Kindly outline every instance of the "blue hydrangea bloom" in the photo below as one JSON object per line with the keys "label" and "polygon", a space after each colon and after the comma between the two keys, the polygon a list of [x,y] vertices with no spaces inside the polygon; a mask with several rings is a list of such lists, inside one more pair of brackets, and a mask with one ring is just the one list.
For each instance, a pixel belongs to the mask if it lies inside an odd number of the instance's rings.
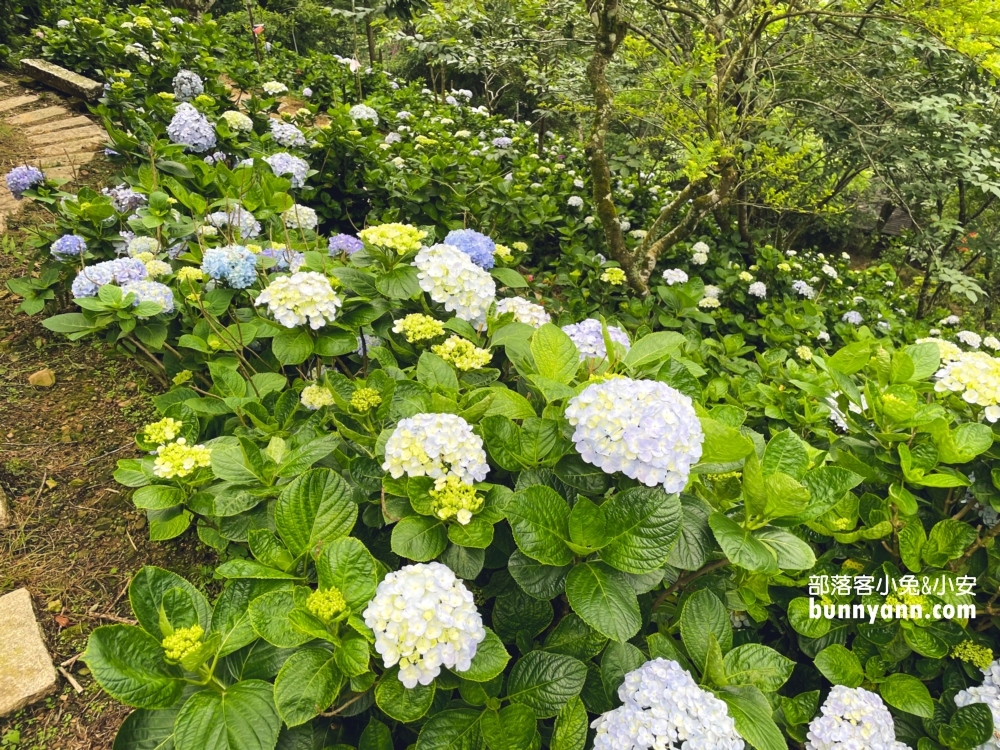
{"label": "blue hydrangea bloom", "polygon": [[351,255],[359,250],[363,249],[363,242],[357,237],[347,234],[342,233],[330,237],[328,243],[329,254],[333,256],[341,252]]}
{"label": "blue hydrangea bloom", "polygon": [[282,271],[289,270],[295,274],[305,261],[304,253],[284,248],[266,248],[261,251],[261,255],[275,260],[275,264],[271,270]]}
{"label": "blue hydrangea bloom", "polygon": [[309,168],[308,161],[284,152],[279,152],[263,159],[271,168],[274,174],[278,176],[290,175],[292,188],[300,188],[304,186]]}
{"label": "blue hydrangea bloom", "polygon": [[167,286],[156,281],[143,280],[143,281],[125,283],[121,287],[123,294],[134,293],[136,297],[132,306],[136,306],[141,302],[151,301],[160,304],[162,313],[171,313],[174,309],[174,298],[172,290]]}
{"label": "blue hydrangea bloom", "polygon": [[5,176],[7,187],[16,199],[20,200],[24,191],[28,190],[44,182],[45,177],[42,171],[34,166],[27,165],[23,165],[14,168],[9,172]]}
{"label": "blue hydrangea bloom", "polygon": [[141,260],[134,258],[120,258],[99,263],[82,269],[75,278],[71,288],[74,298],[96,296],[100,287],[106,284],[117,284],[121,285],[131,282],[141,281],[147,277],[147,271],[145,265]]}
{"label": "blue hydrangea bloom", "polygon": [[127,184],[123,183],[113,188],[106,188],[102,189],[102,194],[111,198],[113,206],[118,213],[125,214],[131,213],[146,203],[146,196],[140,193],[133,191]]}
{"label": "blue hydrangea bloom", "polygon": [[246,247],[239,245],[228,245],[223,247],[208,249],[203,258],[202,269],[209,277],[218,281],[225,281],[231,287],[237,289],[243,289],[252,285],[256,279],[256,256]]}
{"label": "blue hydrangea bloom", "polygon": [[69,258],[82,255],[86,250],[87,245],[84,238],[75,234],[68,234],[60,237],[53,242],[50,249],[51,254],[58,260],[62,261]]}
{"label": "blue hydrangea bloom", "polygon": [[167,128],[167,135],[173,143],[184,145],[188,151],[199,153],[207,151],[216,146],[216,135],[213,125],[193,106],[185,102],[177,106],[176,111]]}
{"label": "blue hydrangea bloom", "polygon": [[306,140],[302,132],[298,128],[291,124],[282,122],[274,119],[270,119],[270,128],[272,136],[277,143],[286,147],[302,147],[306,145]]}
{"label": "blue hydrangea bloom", "polygon": [[444,244],[456,247],[469,256],[474,263],[485,270],[491,269],[494,265],[494,258],[493,254],[496,246],[494,241],[485,235],[470,229],[462,229],[450,231],[444,240]]}
{"label": "blue hydrangea bloom", "polygon": [[201,77],[193,71],[180,69],[173,80],[173,86],[175,97],[181,101],[189,101],[204,93],[204,86]]}

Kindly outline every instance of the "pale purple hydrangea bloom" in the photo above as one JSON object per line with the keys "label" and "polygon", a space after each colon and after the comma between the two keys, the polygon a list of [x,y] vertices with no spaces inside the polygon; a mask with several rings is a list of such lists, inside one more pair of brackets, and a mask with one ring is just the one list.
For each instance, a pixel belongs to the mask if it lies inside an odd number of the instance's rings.
{"label": "pale purple hydrangea bloom", "polygon": [[329,254],[332,256],[342,252],[351,255],[363,248],[363,242],[358,238],[351,235],[340,233],[329,238],[328,245]]}
{"label": "pale purple hydrangea bloom", "polygon": [[813,299],[815,295],[815,289],[804,280],[795,280],[792,285],[792,289],[801,296],[808,299]]}
{"label": "pale purple hydrangea bloom", "polygon": [[512,139],[508,137],[503,136],[492,139],[492,143],[493,147],[500,149],[506,149],[510,147],[513,143]]}
{"label": "pale purple hydrangea bloom", "polygon": [[262,159],[271,167],[274,174],[278,176],[290,175],[291,187],[296,188],[304,187],[309,167],[308,163],[300,158],[284,152],[280,152]]}
{"label": "pale purple hydrangea bloom", "polygon": [[228,245],[223,247],[209,249],[205,253],[202,264],[202,271],[214,280],[227,282],[231,288],[243,289],[252,285],[256,279],[256,256],[246,247],[239,245]]}
{"label": "pale purple hydrangea bloom", "polygon": [[250,212],[238,205],[231,205],[227,210],[210,213],[205,218],[206,223],[219,229],[232,228],[241,239],[250,239],[258,236],[261,231],[261,225]]}
{"label": "pale purple hydrangea bloom", "polygon": [[7,186],[10,191],[16,199],[20,200],[24,192],[35,187],[44,182],[45,177],[42,171],[36,167],[28,165],[23,165],[14,168],[7,173],[5,178]]}
{"label": "pale purple hydrangea bloom", "polygon": [[[591,318],[576,324],[565,325],[561,328],[573,341],[580,353],[581,361],[591,358],[604,359],[607,355],[602,329],[601,321]],[[608,325],[607,329],[612,342],[616,342],[625,347],[626,351],[631,347],[627,334],[621,329],[612,325]]]}
{"label": "pale purple hydrangea bloom", "polygon": [[137,306],[142,302],[154,302],[160,304],[162,313],[169,313],[174,311],[174,298],[172,290],[167,286],[158,282],[146,280],[135,282],[129,282],[121,286],[123,294],[133,293],[135,297],[132,306]]}
{"label": "pale purple hydrangea bloom", "polygon": [[113,188],[106,188],[102,189],[102,194],[111,198],[113,206],[118,213],[123,214],[129,214],[145,204],[147,200],[146,196],[133,190],[124,183],[122,183]]}
{"label": "pale purple hydrangea bloom", "polygon": [[147,271],[145,265],[141,260],[133,258],[120,258],[99,263],[83,268],[77,275],[72,284],[71,290],[74,298],[96,296],[100,287],[106,284],[116,284],[120,285],[143,280],[147,277]]}
{"label": "pale purple hydrangea bloom", "polygon": [[178,107],[167,129],[168,136],[173,143],[185,146],[186,150],[198,153],[207,151],[216,145],[216,136],[214,128],[207,118],[191,105],[183,101]]}
{"label": "pale purple hydrangea bloom", "polygon": [[859,312],[851,310],[843,314],[842,321],[853,325],[861,325],[863,322],[863,317]]}
{"label": "pale purple hydrangea bloom", "polygon": [[270,258],[275,260],[275,265],[269,270],[280,271],[284,271],[289,270],[293,273],[297,272],[305,261],[304,253],[284,248],[264,248],[259,255]]}
{"label": "pale purple hydrangea bloom", "polygon": [[273,139],[280,145],[286,147],[304,147],[306,144],[306,140],[301,130],[291,124],[279,121],[280,120],[270,119],[270,128]]}
{"label": "pale purple hydrangea bloom", "polygon": [[174,94],[177,100],[184,102],[193,100],[198,96],[204,93],[204,85],[202,79],[197,73],[184,69],[180,69],[173,80],[173,84]]}
{"label": "pale purple hydrangea bloom", "polygon": [[82,255],[86,250],[87,246],[84,238],[75,234],[67,234],[60,237],[53,242],[50,249],[52,256],[61,261],[67,260],[68,258]]}

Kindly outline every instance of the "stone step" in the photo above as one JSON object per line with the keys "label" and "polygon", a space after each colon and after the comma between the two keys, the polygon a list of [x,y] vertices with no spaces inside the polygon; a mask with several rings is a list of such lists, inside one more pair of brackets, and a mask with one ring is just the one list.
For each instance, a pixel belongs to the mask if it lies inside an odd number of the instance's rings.
{"label": "stone step", "polygon": [[25,128],[24,130],[28,135],[59,131],[80,126],[92,125],[92,121],[87,117],[82,115],[63,119],[48,121],[41,124]]}
{"label": "stone step", "polygon": [[91,124],[84,127],[61,131],[29,135],[30,142],[35,145],[42,145],[88,138],[103,138],[105,134],[103,130]]}
{"label": "stone step", "polygon": [[39,100],[38,96],[29,94],[6,99],[0,100],[0,112],[7,111],[32,103]]}
{"label": "stone step", "polygon": [[72,165],[68,165],[47,169],[45,171],[46,177],[61,179],[71,180],[75,179],[78,173],[77,167]]}
{"label": "stone step", "polygon": [[29,592],[23,588],[0,598],[0,630],[5,636],[0,647],[0,716],[5,716],[55,691],[57,679],[56,672],[46,646],[41,629],[35,617]]}
{"label": "stone step", "polygon": [[71,114],[70,111],[60,106],[50,106],[20,114],[7,118],[5,122],[16,125],[23,125],[48,120],[57,117],[62,117]]}
{"label": "stone step", "polygon": [[91,150],[87,150],[60,156],[52,156],[40,159],[36,162],[38,167],[44,170],[49,168],[70,165],[79,165],[87,163],[93,160],[96,156],[96,152]]}
{"label": "stone step", "polygon": [[103,135],[100,137],[92,137],[87,139],[70,141],[40,147],[35,150],[35,158],[54,157],[60,157],[71,154],[82,152],[95,152],[100,146],[100,144],[106,140]]}
{"label": "stone step", "polygon": [[103,85],[99,82],[93,80],[45,60],[28,58],[20,60],[20,68],[21,72],[55,89],[86,100],[96,100],[103,91]]}

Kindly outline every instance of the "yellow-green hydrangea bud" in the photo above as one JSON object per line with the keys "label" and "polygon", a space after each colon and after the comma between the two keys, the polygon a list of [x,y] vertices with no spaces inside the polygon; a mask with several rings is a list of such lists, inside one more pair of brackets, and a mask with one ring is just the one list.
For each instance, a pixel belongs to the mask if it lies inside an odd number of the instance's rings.
{"label": "yellow-green hydrangea bud", "polygon": [[156,451],[157,456],[154,462],[153,474],[158,477],[167,479],[187,476],[199,468],[211,466],[211,449],[201,445],[190,446],[186,444],[186,439],[181,437],[174,442],[159,446]]}
{"label": "yellow-green hydrangea bud", "polygon": [[800,346],[795,349],[795,353],[798,357],[804,361],[811,361],[812,357],[812,352],[810,348],[806,346]]}
{"label": "yellow-green hydrangea bud", "polygon": [[143,429],[143,435],[146,442],[161,444],[169,442],[175,439],[180,433],[183,423],[170,417],[166,417],[160,421],[148,424]]}
{"label": "yellow-green hydrangea bud", "polygon": [[257,244],[249,243],[244,246],[252,253],[255,254],[260,254],[262,251],[262,247]]}
{"label": "yellow-green hydrangea bud", "polygon": [[333,587],[328,589],[313,591],[306,601],[306,607],[311,613],[324,622],[329,622],[346,609],[346,601],[339,589]]}
{"label": "yellow-green hydrangea bud", "polygon": [[466,484],[455,474],[450,474],[436,479],[434,488],[428,492],[433,501],[434,512],[437,517],[444,520],[454,516],[459,523],[463,525],[468,524],[473,514],[483,507],[483,499],[476,494],[476,490],[472,485]]}
{"label": "yellow-green hydrangea bud", "polygon": [[167,660],[174,662],[179,662],[185,657],[196,650],[199,646],[204,633],[203,628],[197,624],[192,626],[175,630],[173,634],[167,636],[161,641]]}
{"label": "yellow-green hydrangea bud", "polygon": [[489,364],[492,356],[489,350],[476,347],[473,343],[454,334],[443,343],[433,346],[432,351],[446,361],[451,362],[458,370],[467,371],[481,368]]}
{"label": "yellow-green hydrangea bud", "polygon": [[357,390],[351,395],[350,404],[352,408],[360,412],[364,412],[377,407],[382,403],[382,399],[378,392],[374,389],[365,387]]}
{"label": "yellow-green hydrangea bud", "polygon": [[526,252],[528,249],[528,245],[522,241],[518,241],[511,244],[513,249],[519,252]]}
{"label": "yellow-green hydrangea bud", "polygon": [[192,266],[185,266],[178,270],[176,277],[179,282],[199,282],[203,280],[205,276],[203,271],[200,268]]}
{"label": "yellow-green hydrangea bud", "polygon": [[393,332],[403,333],[408,343],[432,339],[444,334],[445,329],[442,322],[424,314],[414,313],[394,321]]}
{"label": "yellow-green hydrangea bud", "polygon": [[313,384],[305,387],[301,393],[300,399],[303,406],[311,410],[317,410],[325,406],[329,406],[334,404],[334,400],[332,392],[327,388],[323,386]]}
{"label": "yellow-green hydrangea bud", "polygon": [[614,286],[618,286],[623,285],[626,281],[626,275],[623,269],[619,268],[608,268],[601,275],[600,280]]}
{"label": "yellow-green hydrangea bud", "polygon": [[991,666],[994,657],[993,652],[988,646],[978,644],[971,640],[965,640],[954,648],[952,652],[953,657],[970,664],[982,670],[986,670]]}
{"label": "yellow-green hydrangea bud", "polygon": [[161,99],[168,101],[173,101],[175,98],[175,94],[168,92],[159,92],[158,95]]}
{"label": "yellow-green hydrangea bud", "polygon": [[423,239],[427,237],[427,232],[407,224],[397,223],[388,223],[361,230],[357,235],[365,242],[394,251],[401,255],[420,249]]}
{"label": "yellow-green hydrangea bud", "polygon": [[184,383],[189,382],[193,377],[192,371],[188,370],[181,370],[172,380],[173,385],[180,385]]}
{"label": "yellow-green hydrangea bud", "polygon": [[842,563],[841,567],[843,571],[849,571],[857,573],[864,571],[864,564],[859,561],[851,559],[847,559]]}
{"label": "yellow-green hydrangea bud", "polygon": [[906,605],[907,611],[907,617],[904,619],[915,619],[913,608],[918,605],[924,611],[929,611],[929,602],[927,597],[921,595],[917,595],[903,591],[897,593],[895,592],[888,595],[885,600],[885,604],[890,605],[895,609],[897,605],[901,604]]}
{"label": "yellow-green hydrangea bud", "polygon": [[504,245],[497,243],[494,249],[494,254],[501,259],[506,260],[510,259],[512,257],[512,253],[510,248]]}
{"label": "yellow-green hydrangea bud", "polygon": [[201,94],[194,98],[194,104],[202,106],[210,106],[215,103],[215,100],[210,96],[203,94]]}
{"label": "yellow-green hydrangea bud", "polygon": [[359,137],[362,135],[361,131],[354,129],[347,131],[348,135],[355,137]]}

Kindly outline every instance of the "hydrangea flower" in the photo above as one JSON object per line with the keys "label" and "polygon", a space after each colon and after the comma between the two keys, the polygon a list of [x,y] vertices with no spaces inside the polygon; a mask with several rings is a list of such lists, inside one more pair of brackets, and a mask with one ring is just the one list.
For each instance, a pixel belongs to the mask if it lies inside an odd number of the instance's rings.
{"label": "hydrangea flower", "polygon": [[720,308],[721,304],[717,297],[710,297],[706,296],[701,299],[698,303],[699,308],[706,309],[715,309]]}
{"label": "hydrangea flower", "polygon": [[831,266],[828,264],[824,264],[821,268],[822,273],[832,279],[837,279],[838,275],[837,271]]}
{"label": "hydrangea flower", "polygon": [[347,605],[345,598],[339,589],[335,587],[313,591],[306,600],[306,609],[325,623],[329,623],[346,609]]}
{"label": "hydrangea flower", "polygon": [[241,245],[227,245],[222,247],[209,249],[205,252],[201,268],[209,277],[217,281],[224,281],[231,287],[235,289],[244,289],[252,285],[256,279],[256,256],[247,248]]}
{"label": "hydrangea flower", "polygon": [[939,338],[929,337],[917,339],[915,343],[919,344],[928,343],[932,343],[936,345],[938,349],[940,359],[944,362],[948,362],[956,360],[960,358],[962,354],[962,350],[956,345],[951,342]]}
{"label": "hydrangea flower", "polygon": [[260,256],[273,259],[275,263],[272,270],[298,272],[305,261],[305,257],[304,253],[288,249],[283,245],[275,245],[271,247],[260,250]]}
{"label": "hydrangea flower", "polygon": [[375,389],[366,387],[355,390],[352,394],[349,402],[352,409],[362,413],[366,412],[381,405],[382,401],[381,395]]}
{"label": "hydrangea flower", "polygon": [[359,356],[363,356],[368,352],[375,348],[383,345],[382,339],[377,336],[366,334],[362,334],[357,337],[357,348],[354,352]]}
{"label": "hydrangea flower", "polygon": [[121,287],[123,294],[134,293],[135,299],[132,306],[136,306],[142,302],[155,302],[161,306],[160,313],[171,313],[174,309],[174,296],[170,287],[155,281],[143,280],[141,281],[124,283]]}
{"label": "hydrangea flower", "polygon": [[407,314],[403,319],[394,320],[393,333],[403,333],[408,343],[433,339],[444,334],[444,328],[443,323],[429,316],[419,313]]}
{"label": "hydrangea flower", "polygon": [[567,205],[571,208],[577,209],[582,208],[584,204],[584,200],[581,196],[574,195],[567,198]]}
{"label": "hydrangea flower", "polygon": [[270,96],[277,96],[284,93],[287,93],[288,89],[286,85],[276,81],[271,81],[263,83],[262,87],[263,91]]}
{"label": "hydrangea flower", "polygon": [[122,183],[113,188],[102,188],[102,194],[111,198],[113,206],[118,213],[123,214],[129,214],[145,204],[147,200],[146,196],[140,193],[134,191],[124,183]]}
{"label": "hydrangea flower", "polygon": [[945,364],[936,374],[935,391],[960,393],[966,402],[983,407],[986,419],[993,424],[1000,418],[1000,360],[984,352],[962,352],[958,358]]}
{"label": "hydrangea flower", "polygon": [[302,389],[300,396],[300,401],[305,408],[315,411],[325,406],[329,406],[335,403],[332,392],[327,388],[323,386],[315,384],[311,384]]}
{"label": "hydrangea flower", "polygon": [[959,325],[960,321],[960,317],[956,315],[950,315],[939,321],[939,325],[943,326],[952,327]]}
{"label": "hydrangea flower", "polygon": [[456,314],[458,318],[478,324],[484,323],[487,311],[494,300],[496,289],[495,282],[490,274],[472,262],[469,256],[453,246],[440,244],[420,250],[412,264],[418,269],[418,278],[421,289],[429,295],[433,301],[444,305],[445,309]]}
{"label": "hydrangea flower", "polygon": [[496,248],[495,242],[489,237],[471,229],[451,230],[444,240],[444,244],[456,247],[467,255],[475,264],[484,269],[488,270],[494,267],[494,252]]}
{"label": "hydrangea flower", "polygon": [[134,236],[129,239],[126,247],[126,251],[129,257],[136,257],[146,254],[154,255],[158,253],[160,249],[159,241],[155,237],[139,236]]}
{"label": "hydrangea flower", "polygon": [[286,147],[305,147],[307,143],[303,132],[293,125],[271,118],[269,124],[272,137],[279,145]]}
{"label": "hydrangea flower", "polygon": [[167,128],[167,135],[173,143],[185,146],[185,150],[201,153],[215,147],[216,143],[216,136],[214,128],[204,115],[189,103],[184,102],[178,105],[174,115]]}
{"label": "hydrangea flower", "polygon": [[311,329],[316,330],[336,320],[337,309],[342,303],[326,277],[322,274],[314,272],[299,272],[288,276],[281,276],[274,279],[255,300],[255,307],[267,303],[269,311],[275,319],[287,328],[294,328],[308,323]]}
{"label": "hydrangea flower", "polygon": [[605,269],[600,278],[601,281],[607,283],[612,286],[619,286],[624,285],[627,279],[626,275],[623,269],[616,267]]}
{"label": "hydrangea flower", "polygon": [[688,274],[681,269],[665,269],[662,276],[668,286],[681,283],[686,283],[689,279]]}
{"label": "hydrangea flower", "polygon": [[252,213],[237,204],[228,205],[226,210],[213,212],[205,216],[205,221],[210,225],[218,229],[232,229],[240,239],[250,239],[259,236],[261,231],[261,226]]}
{"label": "hydrangea flower", "polygon": [[200,76],[196,73],[192,71],[184,69],[180,69],[172,81],[175,98],[183,102],[190,101],[204,93],[204,85]]}
{"label": "hydrangea flower", "polygon": [[851,310],[843,314],[841,320],[852,325],[861,325],[863,322],[863,317],[859,312]]}
{"label": "hydrangea flower", "polygon": [[805,750],[907,750],[907,746],[895,740],[895,729],[892,717],[879,695],[860,688],[850,688],[835,684],[821,708],[821,715],[810,721]]}
{"label": "hydrangea flower", "polygon": [[702,241],[698,241],[692,245],[691,250],[692,255],[699,254],[703,254],[707,256],[710,252],[710,248],[708,244]]}
{"label": "hydrangea flower", "polygon": [[753,296],[760,298],[766,297],[766,285],[762,282],[756,281],[758,282],[751,283],[748,289],[748,293]]}
{"label": "hydrangea flower", "polygon": [[50,250],[52,256],[61,262],[69,258],[82,255],[86,250],[87,246],[84,238],[75,234],[66,234],[56,239],[52,244]]}
{"label": "hydrangea flower", "polygon": [[[591,358],[602,360],[607,357],[601,322],[591,318],[576,324],[565,325],[561,328],[573,341],[580,353],[581,362]],[[627,335],[622,329],[608,324],[607,328],[611,340],[624,346],[626,351],[631,347]]]}
{"label": "hydrangea flower", "polygon": [[198,623],[189,627],[176,629],[169,635],[163,638],[161,645],[164,651],[164,655],[168,661],[179,663],[187,656],[195,652],[200,647],[204,633],[203,628]]}
{"label": "hydrangea flower", "polygon": [[542,306],[520,297],[513,297],[497,301],[496,306],[498,314],[513,313],[515,321],[537,328],[551,321],[551,317]]}
{"label": "hydrangea flower", "polygon": [[721,292],[721,288],[717,286],[713,285],[705,285],[703,292],[706,298],[718,299]]}
{"label": "hydrangea flower", "polygon": [[295,204],[281,214],[287,228],[294,229],[315,230],[318,225],[318,216],[315,210],[307,206],[296,204]]}
{"label": "hydrangea flower", "polygon": [[329,238],[328,245],[329,255],[333,256],[341,252],[347,255],[351,255],[358,251],[363,249],[363,242],[359,239],[351,235],[340,233]]}
{"label": "hydrangea flower", "polygon": [[435,480],[434,487],[427,492],[431,496],[434,515],[443,520],[454,517],[459,524],[466,525],[471,521],[473,514],[482,508],[484,501],[477,493],[474,487],[466,484],[452,474]]}
{"label": "hydrangea flower", "polygon": [[446,361],[451,363],[459,370],[466,371],[483,368],[490,363],[492,355],[489,350],[476,347],[473,343],[457,335],[453,335],[445,341],[432,347],[432,352]]}
{"label": "hydrangea flower", "polygon": [[421,247],[423,239],[427,237],[427,232],[407,224],[397,223],[386,223],[361,230],[358,235],[363,241],[385,249],[392,250],[401,255],[417,250]]}
{"label": "hydrangea flower", "polygon": [[428,685],[439,675],[442,665],[459,673],[469,670],[478,646],[486,636],[481,617],[475,606],[472,594],[447,566],[437,562],[404,566],[400,571],[390,572],[378,586],[374,597],[363,612],[365,623],[375,634],[375,649],[382,656],[385,669],[399,663],[399,679],[407,689],[419,684]]}
{"label": "hydrangea flower", "polygon": [[143,429],[143,437],[146,442],[160,444],[171,441],[179,435],[180,431],[183,426],[183,422],[169,417],[167,417],[156,422],[145,425]]}
{"label": "hydrangea flower", "polygon": [[799,295],[808,299],[813,299],[816,293],[814,288],[805,281],[803,280],[795,280],[792,284],[792,289]]}
{"label": "hydrangea flower", "polygon": [[180,437],[176,441],[159,446],[156,451],[157,456],[154,462],[153,472],[155,476],[166,479],[188,476],[199,468],[211,466],[211,450],[203,445],[188,446],[185,438]]}
{"label": "hydrangea flower", "polygon": [[370,121],[373,126],[377,126],[379,122],[379,118],[375,109],[363,104],[358,104],[351,107],[348,114],[354,121]]}
{"label": "hydrangea flower", "polygon": [[7,187],[13,195],[15,199],[20,200],[24,192],[37,186],[45,181],[45,177],[42,171],[36,167],[28,165],[24,165],[13,168],[5,175],[5,179]]}
{"label": "hydrangea flower", "polygon": [[467,484],[484,480],[489,470],[481,438],[474,433],[470,425],[460,416],[446,413],[436,414],[421,413],[400,421],[390,436],[385,447],[385,460],[381,468],[390,473],[393,478],[399,478],[405,474],[410,477],[427,476],[433,478],[454,475]]}
{"label": "hydrangea flower", "polygon": [[[993,683],[993,698],[1000,698],[1000,693],[997,689],[997,685],[990,670],[993,665],[993,652],[991,648],[977,643],[971,640],[965,640],[952,649],[952,657],[976,666],[985,673],[987,681]],[[994,713],[994,725],[998,725],[998,713]],[[995,700],[996,707],[1000,710],[1000,700]],[[956,696],[956,704],[959,697]],[[971,691],[961,691],[967,693]]]}
{"label": "hydrangea flower", "polygon": [[502,136],[493,139],[492,142],[493,147],[500,149],[506,149],[510,147],[513,142],[511,138]]}
{"label": "hydrangea flower", "polygon": [[147,271],[144,263],[140,260],[133,258],[118,258],[83,268],[77,275],[72,284],[71,290],[74,298],[89,297],[96,296],[100,287],[107,284],[123,284],[142,280],[147,277]]}
{"label": "hydrangea flower", "polygon": [[222,113],[221,118],[232,131],[243,133],[247,133],[253,130],[253,122],[251,118],[241,112],[234,110],[230,110]]}
{"label": "hydrangea flower", "polygon": [[978,349],[982,343],[982,337],[974,332],[965,330],[957,332],[956,337],[957,339],[964,344],[974,349]]}
{"label": "hydrangea flower", "polygon": [[986,336],[983,340],[983,345],[995,351],[1000,349],[1000,339],[992,335]]}
{"label": "hydrangea flower", "polygon": [[290,175],[292,189],[304,187],[309,169],[308,161],[284,152],[280,152],[262,159],[271,167],[274,174],[278,176]]}
{"label": "hydrangea flower", "polygon": [[745,743],[737,732],[726,703],[698,686],[689,673],[674,661],[657,658],[626,674],[618,692],[623,705],[600,716],[590,726],[596,730],[593,750],[642,750],[646,748],[696,750],[744,750]]}
{"label": "hydrangea flower", "polygon": [[591,384],[569,402],[564,415],[575,429],[572,439],[584,461],[600,468],[607,473],[620,472],[651,487],[660,484],[670,493],[680,492],[686,486],[691,466],[701,458],[704,435],[690,398],[663,382],[635,380],[622,377]]}

